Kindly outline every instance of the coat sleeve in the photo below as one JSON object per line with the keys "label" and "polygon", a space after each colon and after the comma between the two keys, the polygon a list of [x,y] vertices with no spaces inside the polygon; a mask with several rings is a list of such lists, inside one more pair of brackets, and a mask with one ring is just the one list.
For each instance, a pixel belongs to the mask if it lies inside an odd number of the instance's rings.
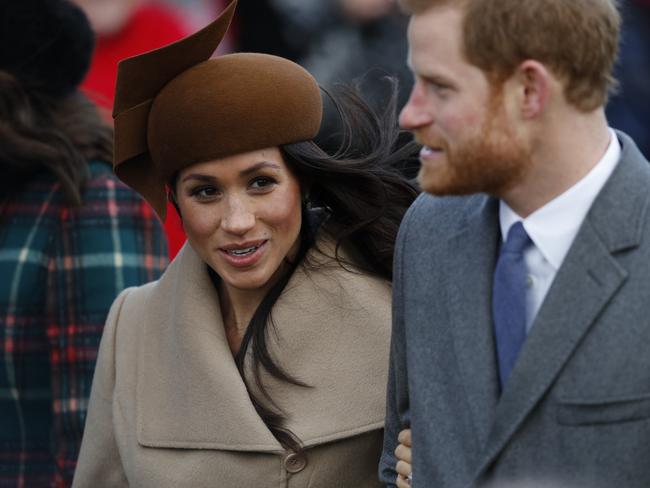
{"label": "coat sleeve", "polygon": [[115,406],[114,394],[116,370],[115,365],[115,351],[116,333],[119,323],[121,308],[130,289],[121,293],[112,305],[102,337],[92,388],[81,448],[73,483],[73,488],[127,487],[128,483],[123,468],[115,435],[114,424]]}
{"label": "coat sleeve", "polygon": [[405,349],[404,302],[404,265],[403,260],[410,220],[408,211],[397,239],[394,262],[393,303],[392,315],[393,319],[387,392],[385,427],[383,450],[379,467],[379,480],[390,488],[394,488],[396,484],[397,473],[394,468],[397,462],[394,452],[398,444],[397,438],[400,431],[410,425],[410,421],[408,381],[408,372]]}

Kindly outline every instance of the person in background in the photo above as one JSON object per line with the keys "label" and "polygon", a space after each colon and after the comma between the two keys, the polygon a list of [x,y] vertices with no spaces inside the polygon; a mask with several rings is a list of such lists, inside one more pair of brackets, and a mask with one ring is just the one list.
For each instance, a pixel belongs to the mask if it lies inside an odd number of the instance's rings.
{"label": "person in background", "polygon": [[88,68],[93,46],[93,33],[82,10],[65,0],[23,0],[0,2],[0,43],[7,48],[0,50],[0,258],[0,486],[31,487],[70,486],[81,440],[99,342],[110,305],[123,288],[156,279],[166,266],[167,254],[162,227],[146,202],[112,174],[112,132],[101,119],[94,106],[77,89]]}
{"label": "person in background", "polygon": [[[182,10],[190,26],[192,31],[198,30],[210,22],[230,3],[226,0],[160,0],[178,9]],[[217,49],[216,54],[226,53],[232,51],[233,29],[231,29]]]}
{"label": "person in background", "polygon": [[322,122],[322,99],[318,84],[306,70],[286,59],[258,53],[238,53],[209,59],[226,32],[236,6],[234,1],[214,23],[178,43],[120,63],[115,107],[116,175],[143,194],[164,217],[167,186],[188,234],[188,241],[158,282],[124,291],[114,304],[105,329],[74,486],[79,487],[306,487],[378,488],[376,466],[381,452],[390,329],[390,290],[394,239],[403,214],[418,193],[394,166],[414,156],[413,145],[394,150],[398,135],[394,95],[382,113],[373,113],[356,93],[347,90],[337,104],[346,120],[348,144],[331,156],[313,142]]}
{"label": "person in background", "polygon": [[[106,115],[106,119],[112,121],[109,113],[113,105],[118,64],[121,60],[167,45],[180,39],[189,33],[189,22],[182,10],[157,1],[145,0],[72,0],[85,11],[96,34],[97,42],[88,72],[81,84],[82,91],[102,108]],[[174,257],[185,241],[185,235],[180,222],[170,206],[170,217],[164,224],[167,237],[170,258]]]}
{"label": "person in background", "polygon": [[396,245],[392,341],[384,451],[380,468],[381,479],[388,486],[441,487],[647,488],[650,484],[650,300],[650,164],[630,137],[609,127],[604,108],[615,82],[613,75],[618,50],[621,19],[615,0],[401,0],[412,14],[408,35],[415,86],[400,116],[401,127],[411,130],[422,145],[419,180],[424,192],[405,216]]}
{"label": "person in background", "polygon": [[621,2],[623,18],[623,35],[620,58],[615,69],[615,73],[620,85],[619,91],[612,96],[607,106],[607,114],[612,126],[624,131],[633,138],[646,158],[650,158],[650,85],[648,81],[650,77],[650,0],[625,0]]}
{"label": "person in background", "polygon": [[[358,84],[373,108],[381,109],[389,98],[383,78],[390,75],[398,80],[398,108],[406,102],[413,79],[404,61],[407,53],[407,43],[404,35],[408,18],[399,11],[396,0],[260,0],[253,2],[242,2],[237,19],[239,28],[237,40],[240,50],[270,53],[289,58],[306,68],[326,90],[330,90],[340,83]],[[329,150],[334,150],[340,143],[341,128],[335,110],[331,110],[326,98],[326,114],[318,142]]]}

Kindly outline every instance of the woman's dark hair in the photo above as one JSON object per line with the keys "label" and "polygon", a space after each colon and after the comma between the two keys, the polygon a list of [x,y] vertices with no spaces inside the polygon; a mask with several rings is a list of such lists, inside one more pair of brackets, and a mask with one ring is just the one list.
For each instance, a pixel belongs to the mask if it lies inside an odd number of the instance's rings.
{"label": "woman's dark hair", "polygon": [[15,194],[38,173],[48,171],[55,175],[61,185],[65,201],[71,205],[81,205],[81,190],[88,177],[88,160],[100,160],[109,163],[112,159],[112,131],[101,119],[94,105],[77,91],[60,99],[42,91],[27,88],[11,73],[0,69],[0,172],[3,176],[0,180],[0,194],[7,198]]}
{"label": "woman's dark hair", "polygon": [[[419,193],[414,185],[401,174],[417,163],[416,148],[413,142],[401,143],[396,114],[397,93],[395,81],[390,80],[391,92],[383,113],[375,113],[353,87],[340,87],[336,95],[330,95],[341,118],[340,148],[332,155],[328,155],[314,141],[302,142],[281,147],[286,162],[300,181],[306,197],[303,207],[303,219],[300,236],[301,244],[297,258],[289,263],[288,270],[270,290],[257,308],[247,328],[235,360],[255,409],[275,436],[283,446],[296,452],[303,449],[297,436],[284,426],[286,417],[265,389],[261,379],[262,367],[275,378],[303,387],[308,386],[282,369],[270,355],[267,347],[268,325],[273,326],[272,309],[297,267],[303,263],[308,252],[315,244],[314,209],[320,209],[328,233],[336,240],[336,258],[343,267],[351,264],[356,268],[388,280],[392,279],[393,250],[398,229],[404,213]],[[352,264],[339,259],[339,249],[343,245],[357,259]],[[252,354],[252,379],[244,372],[247,352],[250,347]],[[258,398],[249,387],[253,380],[263,398]]]}

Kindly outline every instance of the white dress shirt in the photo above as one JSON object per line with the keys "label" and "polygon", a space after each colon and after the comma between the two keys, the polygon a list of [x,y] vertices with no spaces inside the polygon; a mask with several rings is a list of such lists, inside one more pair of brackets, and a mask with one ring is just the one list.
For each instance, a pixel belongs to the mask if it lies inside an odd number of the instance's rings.
{"label": "white dress shirt", "polygon": [[499,215],[501,231],[504,241],[511,226],[520,220],[533,243],[525,252],[524,257],[528,271],[526,301],[526,330],[529,331],[549,289],[585,218],[593,202],[614,170],[620,158],[621,147],[615,132],[610,129],[611,136],[609,145],[603,157],[589,173],[569,189],[524,219],[514,212],[504,201],[500,201]]}

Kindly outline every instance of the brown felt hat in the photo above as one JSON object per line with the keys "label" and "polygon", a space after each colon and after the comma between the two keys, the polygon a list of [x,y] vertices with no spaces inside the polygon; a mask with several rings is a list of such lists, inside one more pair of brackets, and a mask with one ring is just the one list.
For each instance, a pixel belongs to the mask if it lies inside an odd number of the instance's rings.
{"label": "brown felt hat", "polygon": [[166,213],[166,184],[177,171],[194,163],[217,159],[240,153],[312,139],[319,132],[322,116],[322,100],[319,87],[314,78],[300,66],[286,59],[270,55],[250,53],[231,54],[209,59],[226,33],[236,6],[235,0],[225,10],[220,17],[199,32],[166,47],[124,60],[119,65],[113,116],[115,121],[115,145],[114,168],[118,177],[146,198],[162,219]]}

